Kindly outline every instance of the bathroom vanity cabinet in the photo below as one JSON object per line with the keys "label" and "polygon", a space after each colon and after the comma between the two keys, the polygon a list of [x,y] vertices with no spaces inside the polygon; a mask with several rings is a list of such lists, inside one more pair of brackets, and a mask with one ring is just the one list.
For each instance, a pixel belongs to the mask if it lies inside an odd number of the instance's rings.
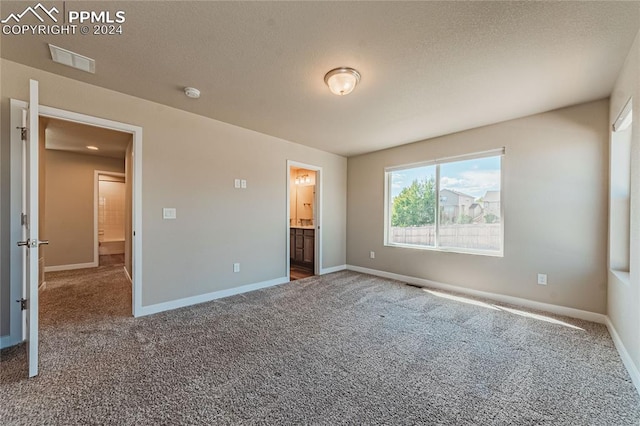
{"label": "bathroom vanity cabinet", "polygon": [[290,230],[290,263],[307,268],[313,271],[314,265],[315,229],[303,227],[296,228],[292,227]]}

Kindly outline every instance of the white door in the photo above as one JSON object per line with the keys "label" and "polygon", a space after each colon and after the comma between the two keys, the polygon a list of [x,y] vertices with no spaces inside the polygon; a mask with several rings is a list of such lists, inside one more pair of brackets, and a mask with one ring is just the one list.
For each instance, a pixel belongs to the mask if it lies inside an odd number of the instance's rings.
{"label": "white door", "polygon": [[47,244],[47,242],[38,240],[38,158],[38,141],[39,137],[38,124],[38,82],[30,79],[30,90],[29,105],[26,123],[26,137],[23,135],[24,175],[24,207],[23,232],[24,240],[17,243],[24,248],[23,275],[24,279],[23,298],[23,305],[26,310],[25,330],[29,368],[29,378],[38,375],[38,312],[39,244]]}

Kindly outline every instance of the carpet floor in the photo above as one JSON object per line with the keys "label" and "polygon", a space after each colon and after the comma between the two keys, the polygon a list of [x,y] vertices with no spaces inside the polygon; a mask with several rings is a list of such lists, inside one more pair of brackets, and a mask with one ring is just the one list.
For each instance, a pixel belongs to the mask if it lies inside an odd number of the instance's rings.
{"label": "carpet floor", "polygon": [[586,425],[637,426],[640,420],[640,400],[604,325],[539,313],[532,315],[516,308],[408,286],[396,281],[346,271],[303,279],[292,283],[138,319],[130,318],[130,285],[120,267],[102,267],[86,282],[70,273],[75,285],[53,285],[41,293],[41,357],[39,377],[27,379],[24,345],[7,349],[0,353],[0,425],[111,424],[115,425],[222,424],[327,424],[528,425]]}

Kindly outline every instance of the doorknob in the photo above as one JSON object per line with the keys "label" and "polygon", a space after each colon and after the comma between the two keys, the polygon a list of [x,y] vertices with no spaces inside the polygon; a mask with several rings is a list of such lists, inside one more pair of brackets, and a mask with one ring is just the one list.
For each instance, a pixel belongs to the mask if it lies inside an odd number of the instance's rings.
{"label": "doorknob", "polygon": [[24,246],[33,248],[37,247],[41,245],[48,245],[50,241],[46,240],[31,240],[29,239],[25,241],[21,241],[17,242],[18,247],[19,246]]}

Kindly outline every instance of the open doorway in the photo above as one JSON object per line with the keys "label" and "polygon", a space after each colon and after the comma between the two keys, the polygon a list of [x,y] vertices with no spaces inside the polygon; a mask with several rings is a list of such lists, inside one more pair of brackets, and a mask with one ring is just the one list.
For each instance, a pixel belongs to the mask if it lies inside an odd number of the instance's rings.
{"label": "open doorway", "polygon": [[[70,123],[82,124],[101,129],[114,130],[127,134],[132,141],[130,147],[131,167],[125,170],[126,175],[131,177],[131,230],[131,259],[130,280],[120,268],[120,277],[124,277],[123,286],[128,292],[129,296],[123,304],[129,307],[122,315],[142,316],[142,127],[51,107],[40,105],[38,101],[38,81],[29,80],[29,102],[10,98],[10,111],[11,131],[9,155],[11,163],[10,172],[10,237],[12,242],[19,242],[9,251],[10,269],[10,300],[20,302],[8,304],[10,322],[9,335],[0,337],[0,347],[5,348],[26,342],[29,364],[29,376],[34,377],[38,372],[38,340],[40,310],[42,306],[39,288],[44,290],[49,285],[38,285],[44,283],[44,267],[47,255],[40,257],[40,252],[49,248],[40,228],[40,221],[47,211],[39,208],[46,193],[40,194],[40,187],[45,187],[48,181],[46,171],[41,175],[39,159],[46,155],[45,125],[41,125],[43,119],[55,119]],[[86,297],[78,291],[79,298],[66,297],[55,306],[66,308],[67,318],[77,323],[89,323],[83,318],[93,307],[85,303]],[[93,298],[94,306],[114,306],[109,299]],[[94,267],[98,262],[98,251],[90,248],[84,251],[94,252],[93,262],[85,262]],[[49,325],[54,327],[63,318],[52,314]],[[51,272],[74,274],[84,268]],[[76,183],[76,179],[67,179],[66,184]],[[110,282],[112,277],[106,276],[103,281]],[[93,211],[91,203],[88,211]],[[93,186],[89,178],[89,187]],[[45,232],[47,225],[44,219]]]}
{"label": "open doorway", "polygon": [[[98,266],[123,265],[128,274],[126,263],[130,265],[130,252],[126,253],[127,235],[126,229],[131,227],[125,221],[128,216],[130,222],[131,203],[127,203],[127,183],[125,174],[95,170],[95,179],[98,187],[93,189],[97,203],[94,207],[97,214],[97,225],[94,229],[95,234],[94,241],[98,246]],[[125,262],[125,254],[127,259],[129,262]]]}
{"label": "open doorway", "polygon": [[305,278],[319,274],[320,269],[321,238],[320,231],[320,211],[321,169],[313,166],[292,162],[288,162],[288,253],[288,262],[289,276],[291,281]]}
{"label": "open doorway", "polygon": [[[59,321],[67,317],[76,319],[83,316],[78,306],[82,306],[85,312],[91,314],[127,316],[132,312],[131,268],[132,264],[132,163],[133,135],[128,133],[50,117],[41,117],[39,124],[40,133],[39,180],[39,211],[40,235],[49,240],[49,245],[40,252],[40,265],[44,273],[41,279],[41,317],[44,325],[49,316]],[[104,304],[105,299],[112,301],[108,306]]]}

